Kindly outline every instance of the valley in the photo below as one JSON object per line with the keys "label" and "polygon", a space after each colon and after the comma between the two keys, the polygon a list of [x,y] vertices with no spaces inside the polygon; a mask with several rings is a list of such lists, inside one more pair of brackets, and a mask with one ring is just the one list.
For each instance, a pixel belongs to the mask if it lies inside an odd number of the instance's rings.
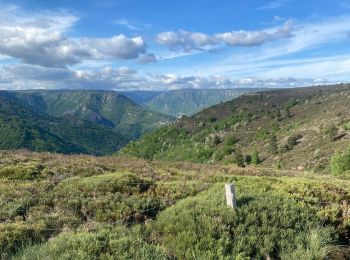
{"label": "valley", "polygon": [[[228,102],[216,105],[190,117],[183,117],[172,124],[160,128],[127,145],[115,156],[67,155],[24,150],[0,151],[0,254],[2,259],[115,259],[214,259],[218,258],[249,259],[345,259],[350,253],[350,164],[348,160],[348,124],[350,117],[347,112],[350,86],[344,85],[278,90],[247,94]],[[37,126],[60,125],[65,119],[47,108],[35,111],[19,105],[18,98],[2,92],[1,115],[9,114],[14,122],[23,124],[18,115],[25,115],[30,124],[26,130],[36,134]],[[236,186],[237,210],[226,206],[224,188],[225,183],[232,183]],[[28,95],[32,98],[33,92],[28,92],[19,98],[29,104]],[[52,139],[50,145],[61,145],[62,140]],[[100,122],[95,124],[105,129],[109,127]],[[85,122],[93,123],[89,113]],[[16,118],[12,116],[14,112],[19,113]],[[56,129],[46,126],[48,130]]]}
{"label": "valley", "polygon": [[124,96],[112,91],[64,91],[18,91],[14,92],[0,91],[1,100],[0,107],[0,120],[2,120],[0,136],[0,149],[12,149],[25,148],[37,151],[46,151],[76,154],[83,153],[99,155],[114,153],[130,141],[139,137],[143,134],[156,128],[163,124],[171,122],[174,118],[142,108]]}

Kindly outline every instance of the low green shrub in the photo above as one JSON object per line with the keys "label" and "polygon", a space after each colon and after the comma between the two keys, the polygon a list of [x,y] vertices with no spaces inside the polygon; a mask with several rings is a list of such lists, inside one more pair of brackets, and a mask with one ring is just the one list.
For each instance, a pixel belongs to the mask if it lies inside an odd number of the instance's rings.
{"label": "low green shrub", "polygon": [[37,164],[31,163],[33,164],[24,164],[12,165],[1,168],[0,169],[0,178],[14,179],[25,180],[31,180],[40,177],[41,173],[44,168],[41,164]]}
{"label": "low green shrub", "polygon": [[84,231],[72,232],[65,232],[44,244],[28,247],[17,255],[15,259],[29,260],[54,259],[74,259],[78,260],[93,259],[167,259],[166,253],[159,247],[155,245],[149,244],[144,241],[142,230],[139,226],[130,229],[120,226],[112,227],[100,228],[93,232]]}
{"label": "low green shrub", "polygon": [[226,206],[222,184],[216,186],[209,191],[195,197],[186,199],[167,209],[159,215],[155,224],[153,236],[160,238],[160,241],[176,259],[223,259],[239,257],[247,257],[251,259],[276,258],[288,259],[287,255],[291,255],[297,250],[300,255],[305,254],[316,260],[325,257],[325,249],[333,242],[335,230],[329,227],[320,227],[316,217],[309,209],[288,196],[272,191],[265,191],[269,187],[259,182],[253,185],[242,186],[238,184],[236,188],[239,192],[238,201],[238,209],[234,210]]}
{"label": "low green shrub", "polygon": [[342,153],[340,152],[336,153],[331,159],[331,170],[332,174],[337,175],[339,175],[349,170],[350,170],[350,146],[347,150]]}

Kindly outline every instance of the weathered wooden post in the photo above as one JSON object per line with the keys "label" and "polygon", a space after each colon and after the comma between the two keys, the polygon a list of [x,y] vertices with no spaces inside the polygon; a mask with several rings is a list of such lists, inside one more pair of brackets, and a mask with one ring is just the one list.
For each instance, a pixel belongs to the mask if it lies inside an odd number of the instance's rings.
{"label": "weathered wooden post", "polygon": [[236,196],[235,191],[235,186],[232,184],[225,184],[225,189],[226,199],[227,205],[231,207],[232,208],[237,208]]}

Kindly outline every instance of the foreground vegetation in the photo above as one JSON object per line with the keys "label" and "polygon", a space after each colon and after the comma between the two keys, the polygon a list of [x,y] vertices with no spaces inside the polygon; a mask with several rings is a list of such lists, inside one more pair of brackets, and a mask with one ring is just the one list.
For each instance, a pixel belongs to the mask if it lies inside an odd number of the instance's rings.
{"label": "foreground vegetation", "polygon": [[[349,244],[350,220],[350,182],[343,174],[341,178],[302,172],[275,170],[251,167],[241,168],[235,166],[209,165],[152,161],[120,157],[69,156],[21,151],[0,153],[0,250],[2,259],[204,259],[321,259],[327,256],[333,259],[349,254],[345,246]],[[223,187],[228,181],[236,184],[238,209],[234,210],[226,206]]]}

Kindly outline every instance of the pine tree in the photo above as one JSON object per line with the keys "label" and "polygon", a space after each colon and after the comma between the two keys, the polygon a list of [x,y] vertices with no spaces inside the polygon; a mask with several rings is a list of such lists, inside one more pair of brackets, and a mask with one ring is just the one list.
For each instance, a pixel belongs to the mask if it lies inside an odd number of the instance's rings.
{"label": "pine tree", "polygon": [[252,154],[251,157],[251,164],[256,165],[257,165],[261,162],[259,156],[258,152],[256,152],[258,151],[254,149]]}
{"label": "pine tree", "polygon": [[269,142],[270,150],[272,154],[276,154],[278,153],[278,149],[277,138],[275,135],[276,134],[272,134],[271,136],[270,134]]}

